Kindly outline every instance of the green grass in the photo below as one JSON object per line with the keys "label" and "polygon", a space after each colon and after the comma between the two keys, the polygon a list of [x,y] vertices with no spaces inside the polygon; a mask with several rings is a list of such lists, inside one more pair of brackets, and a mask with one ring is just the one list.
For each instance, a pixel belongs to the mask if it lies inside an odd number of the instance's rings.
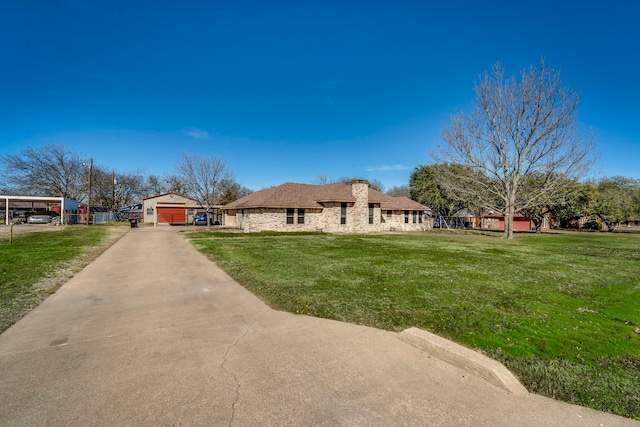
{"label": "green grass", "polygon": [[57,285],[52,287],[44,286],[37,286],[39,282],[53,274],[66,263],[97,246],[105,240],[109,234],[109,228],[101,226],[92,227],[76,226],[70,226],[59,229],[53,227],[51,231],[24,232],[14,235],[12,244],[10,244],[6,235],[0,237],[0,333],[7,329],[27,312],[41,302],[43,298],[57,289]]}
{"label": "green grass", "polygon": [[601,233],[542,235],[522,234],[514,242],[476,234],[433,233],[351,236],[320,234],[238,234],[201,231],[186,234],[197,248],[206,253],[233,277],[276,309],[333,319],[397,331],[416,325],[472,348],[477,348],[509,367],[530,391],[640,420],[640,235]]}

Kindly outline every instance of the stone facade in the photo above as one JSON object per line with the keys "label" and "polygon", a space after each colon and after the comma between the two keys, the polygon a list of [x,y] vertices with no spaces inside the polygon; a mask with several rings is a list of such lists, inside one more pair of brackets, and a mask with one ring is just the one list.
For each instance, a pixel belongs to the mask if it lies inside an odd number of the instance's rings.
{"label": "stone facade", "polygon": [[301,213],[299,209],[293,209],[293,216],[289,219],[293,222],[288,224],[287,217],[287,208],[250,208],[236,211],[234,215],[227,215],[225,225],[238,227],[247,232],[276,231],[317,231],[321,229],[324,223],[323,218],[324,214],[322,209],[304,209],[304,214],[301,218]]}
{"label": "stone facade", "polygon": [[380,220],[381,220],[380,227],[381,231],[417,231],[432,230],[432,219],[424,217],[424,213],[419,211],[401,210],[400,211],[386,210],[381,213]]}

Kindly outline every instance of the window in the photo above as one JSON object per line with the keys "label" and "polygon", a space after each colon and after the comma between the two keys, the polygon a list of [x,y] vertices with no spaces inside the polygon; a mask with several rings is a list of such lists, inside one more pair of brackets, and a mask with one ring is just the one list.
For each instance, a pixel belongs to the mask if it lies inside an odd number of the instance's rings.
{"label": "window", "polygon": [[392,212],[391,210],[387,210],[386,212],[387,220],[391,220],[392,218]]}
{"label": "window", "polygon": [[404,223],[408,224],[409,222],[409,211],[404,211]]}
{"label": "window", "polygon": [[294,209],[290,208],[287,208],[286,211],[286,224],[294,224]]}
{"label": "window", "polygon": [[341,225],[345,225],[346,224],[347,210],[347,204],[345,203],[341,203],[340,223]]}
{"label": "window", "polygon": [[369,218],[369,224],[374,224],[374,206],[373,204],[369,204],[369,215],[368,220]]}
{"label": "window", "polygon": [[414,224],[417,223],[417,211],[413,211],[413,222]]}
{"label": "window", "polygon": [[418,217],[419,223],[423,223],[423,213],[421,212],[419,212],[419,216]]}
{"label": "window", "polygon": [[305,220],[305,210],[303,209],[298,209],[298,224],[304,224]]}
{"label": "window", "polygon": [[153,208],[147,208],[147,215],[153,215]]}

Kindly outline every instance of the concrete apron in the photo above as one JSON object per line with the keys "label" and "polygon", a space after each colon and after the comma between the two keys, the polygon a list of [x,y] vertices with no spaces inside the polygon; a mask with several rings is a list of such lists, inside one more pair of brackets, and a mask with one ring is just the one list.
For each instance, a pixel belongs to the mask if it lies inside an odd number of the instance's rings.
{"label": "concrete apron", "polygon": [[177,425],[311,425],[386,426],[411,425],[482,426],[639,426],[635,421],[529,394],[513,394],[398,339],[399,334],[350,324],[274,311],[223,273],[177,234],[174,227],[135,228],[31,313],[0,336],[0,426]]}

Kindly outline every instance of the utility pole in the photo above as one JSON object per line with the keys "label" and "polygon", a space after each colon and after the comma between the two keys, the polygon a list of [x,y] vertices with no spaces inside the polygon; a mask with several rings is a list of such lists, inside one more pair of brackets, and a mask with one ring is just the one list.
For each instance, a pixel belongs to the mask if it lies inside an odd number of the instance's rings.
{"label": "utility pole", "polygon": [[92,158],[90,158],[89,161],[89,173],[88,190],[87,211],[87,225],[89,225],[90,221],[90,206],[91,202],[92,182]]}
{"label": "utility pole", "polygon": [[112,212],[114,212],[116,211],[115,200],[115,183],[116,185],[115,177],[115,173],[116,172],[112,171]]}

